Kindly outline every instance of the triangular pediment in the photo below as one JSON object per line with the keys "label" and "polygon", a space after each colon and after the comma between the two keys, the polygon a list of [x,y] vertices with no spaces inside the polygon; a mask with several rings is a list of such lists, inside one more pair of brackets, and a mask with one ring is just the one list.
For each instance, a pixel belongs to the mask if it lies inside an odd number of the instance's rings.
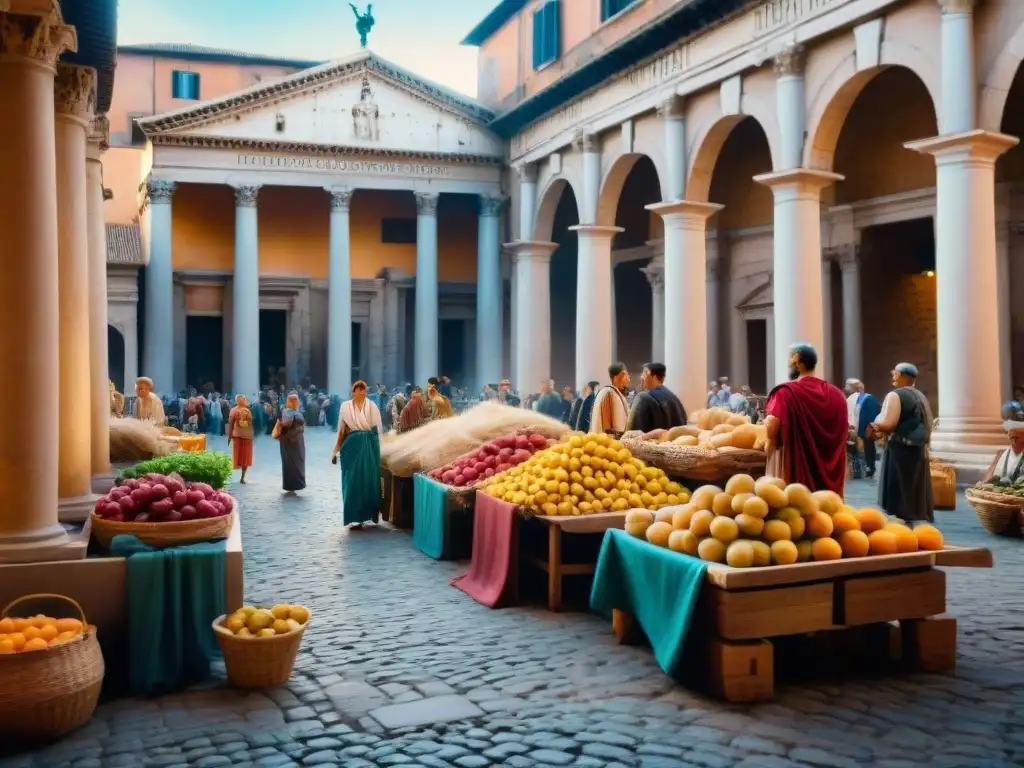
{"label": "triangular pediment", "polygon": [[144,131],[157,144],[193,138],[303,146],[346,147],[372,151],[434,154],[500,160],[504,151],[502,141],[484,127],[493,115],[477,103],[429,81],[420,78],[366,51],[357,55],[302,71],[273,83],[261,83],[227,96],[139,121]]}
{"label": "triangular pediment", "polygon": [[737,309],[743,312],[747,312],[767,309],[773,307],[774,301],[774,295],[772,279],[770,273],[764,281],[751,291],[745,295],[737,305]]}

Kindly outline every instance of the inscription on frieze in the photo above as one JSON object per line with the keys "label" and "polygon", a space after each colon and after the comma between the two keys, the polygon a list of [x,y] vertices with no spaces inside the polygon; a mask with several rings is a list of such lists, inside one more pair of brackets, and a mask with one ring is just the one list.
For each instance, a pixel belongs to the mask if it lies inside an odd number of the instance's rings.
{"label": "inscription on frieze", "polygon": [[793,23],[797,23],[828,9],[844,3],[849,0],[767,0],[752,12],[754,21],[754,36],[757,37]]}
{"label": "inscription on frieze", "polygon": [[238,165],[250,168],[259,168],[293,170],[326,171],[366,175],[446,177],[451,175],[451,169],[445,166],[416,163],[392,162],[297,156],[267,156],[242,154],[238,156]]}

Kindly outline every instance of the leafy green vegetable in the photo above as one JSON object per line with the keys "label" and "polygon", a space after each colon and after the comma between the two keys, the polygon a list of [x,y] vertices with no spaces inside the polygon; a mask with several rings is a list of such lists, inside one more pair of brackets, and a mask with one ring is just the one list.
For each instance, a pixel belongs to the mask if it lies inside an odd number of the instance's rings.
{"label": "leafy green vegetable", "polygon": [[216,489],[223,488],[231,476],[233,466],[231,457],[221,452],[202,451],[177,453],[148,460],[120,472],[118,476],[118,482],[152,473],[166,474],[177,473],[186,481],[206,483]]}

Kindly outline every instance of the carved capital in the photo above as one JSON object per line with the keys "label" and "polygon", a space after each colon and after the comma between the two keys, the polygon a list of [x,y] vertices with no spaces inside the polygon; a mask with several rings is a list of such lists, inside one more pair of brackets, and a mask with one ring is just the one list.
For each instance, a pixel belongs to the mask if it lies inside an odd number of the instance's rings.
{"label": "carved capital", "polygon": [[805,49],[803,45],[795,44],[789,44],[774,58],[774,69],[776,76],[789,76],[802,74],[804,70],[805,58]]}
{"label": "carved capital", "polygon": [[978,0],[938,0],[941,10],[943,14],[972,14]]}
{"label": "carved capital", "polygon": [[88,139],[89,143],[97,147],[101,153],[109,149],[109,121],[105,113],[94,116],[89,127]]}
{"label": "carved capital", "polygon": [[257,206],[258,196],[260,186],[248,185],[246,186],[240,186],[235,188],[235,193],[236,207],[245,208],[253,208]]}
{"label": "carved capital", "polygon": [[435,193],[416,193],[416,199],[417,211],[418,215],[436,216],[439,198],[439,194]]}
{"label": "carved capital", "polygon": [[64,24],[61,18],[55,13],[45,16],[29,15],[0,12],[0,55],[21,57],[34,60],[50,67],[55,67],[60,55],[67,51],[77,52],[77,36],[74,27]]}
{"label": "carved capital", "polygon": [[479,212],[481,216],[491,216],[489,217],[499,216],[506,202],[506,198],[501,196],[485,195],[481,195],[479,201]]}
{"label": "carved capital", "polygon": [[573,145],[576,150],[586,153],[598,153],[600,149],[597,135],[593,133],[589,133],[580,128],[576,133],[573,141]]}
{"label": "carved capital", "polygon": [[160,180],[150,180],[146,185],[147,197],[151,204],[164,203],[170,203],[176,188],[176,182]]}
{"label": "carved capital", "polygon": [[859,265],[860,259],[860,251],[859,247],[853,244],[845,244],[824,249],[823,255],[825,261],[832,261],[839,265],[842,270],[856,269]]}
{"label": "carved capital", "polygon": [[114,199],[113,191],[109,188],[103,187],[103,201],[109,201]]}
{"label": "carved capital", "polygon": [[331,209],[337,211],[348,211],[354,190],[329,190],[331,198]]}
{"label": "carved capital", "polygon": [[647,266],[640,270],[645,274],[653,293],[663,292],[664,288],[664,265],[663,260],[659,257],[655,257],[650,260]]}
{"label": "carved capital", "polygon": [[657,112],[658,116],[665,120],[682,119],[684,115],[684,102],[682,98],[676,95],[672,95],[660,103],[657,108]]}
{"label": "carved capital", "polygon": [[96,70],[90,67],[58,63],[54,87],[54,107],[57,115],[69,116],[88,123],[93,122],[96,105]]}
{"label": "carved capital", "polygon": [[521,183],[536,183],[537,179],[537,168],[535,163],[523,163],[515,168],[518,180]]}

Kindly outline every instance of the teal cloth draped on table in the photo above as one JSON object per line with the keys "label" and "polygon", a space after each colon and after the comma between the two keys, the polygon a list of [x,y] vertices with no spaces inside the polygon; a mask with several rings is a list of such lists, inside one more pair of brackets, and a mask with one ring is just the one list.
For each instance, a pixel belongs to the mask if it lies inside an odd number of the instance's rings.
{"label": "teal cloth draped on table", "polygon": [[658,664],[666,674],[675,676],[679,669],[688,632],[708,565],[696,558],[653,545],[619,530],[607,530],[597,564],[590,600],[592,609],[604,613],[617,609],[632,615],[648,637]]}
{"label": "teal cloth draped on table", "polygon": [[421,474],[415,474],[414,479],[414,501],[413,542],[423,553],[435,559],[442,559],[445,553],[446,529],[446,512],[448,501],[448,487]]}
{"label": "teal cloth draped on table", "polygon": [[221,656],[211,628],[212,622],[225,612],[226,541],[206,542],[164,549],[150,547],[131,535],[117,535],[112,541],[111,552],[114,556],[127,558],[127,579],[129,618],[129,655],[131,692],[138,695],[154,695],[178,690],[186,685],[209,678],[210,662]]}

